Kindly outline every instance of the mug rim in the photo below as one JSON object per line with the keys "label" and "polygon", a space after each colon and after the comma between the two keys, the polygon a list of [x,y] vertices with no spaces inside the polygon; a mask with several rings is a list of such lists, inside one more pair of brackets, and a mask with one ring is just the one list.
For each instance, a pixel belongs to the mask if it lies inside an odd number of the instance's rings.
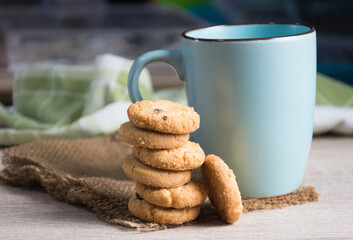
{"label": "mug rim", "polygon": [[[312,26],[307,24],[293,23],[288,23],[266,22],[256,22],[254,23],[238,23],[230,24],[210,25],[199,27],[192,28],[184,31],[181,35],[183,37],[190,40],[200,41],[213,42],[231,42],[236,41],[234,42],[243,41],[249,41],[264,40],[268,40],[272,39],[289,37],[296,36],[305,35],[311,33],[315,31],[315,28]],[[212,27],[227,26],[236,26],[238,25],[291,25],[304,26],[309,27],[309,30],[301,33],[285,35],[281,36],[268,37],[260,38],[250,38],[236,39],[238,38],[232,39],[222,39],[200,38],[192,37],[185,35],[188,33],[192,31],[208,28]]]}

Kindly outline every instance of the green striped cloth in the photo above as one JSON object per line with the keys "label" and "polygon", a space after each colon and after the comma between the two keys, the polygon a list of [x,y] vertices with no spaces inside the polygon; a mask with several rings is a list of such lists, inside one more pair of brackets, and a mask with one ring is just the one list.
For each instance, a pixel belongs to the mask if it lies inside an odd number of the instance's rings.
{"label": "green striped cloth", "polygon": [[[128,120],[126,112],[130,102],[127,90],[127,76],[133,61],[107,54],[97,57],[94,67],[72,66],[45,66],[33,67],[16,72],[13,98],[14,106],[6,108],[0,104],[0,121],[9,128],[0,128],[0,145],[6,145],[18,144],[41,139],[63,138],[67,139],[96,136],[109,133],[119,128],[120,124]],[[353,134],[353,88],[350,86],[318,73],[317,82],[317,94],[315,115],[314,134],[321,134],[329,131],[348,135]],[[168,99],[186,105],[186,97],[184,89],[166,89],[153,93],[150,78],[148,71],[144,70],[141,74],[139,88],[144,99]]]}
{"label": "green striped cloth", "polygon": [[353,87],[329,77],[318,73],[317,79],[316,102],[315,114],[314,127],[314,134],[321,134],[329,132],[345,135],[353,135]]}
{"label": "green striped cloth", "polygon": [[[95,67],[71,66],[38,66],[15,72],[13,101],[14,105],[9,109],[0,104],[0,122],[9,127],[0,129],[0,144],[9,145],[23,143],[39,139],[87,137],[101,135],[116,130],[127,118],[125,112],[120,109],[126,109],[129,104],[129,98],[127,88],[127,77],[133,61],[108,54],[96,57]],[[148,70],[142,70],[139,87],[144,98],[151,99],[152,87]]]}

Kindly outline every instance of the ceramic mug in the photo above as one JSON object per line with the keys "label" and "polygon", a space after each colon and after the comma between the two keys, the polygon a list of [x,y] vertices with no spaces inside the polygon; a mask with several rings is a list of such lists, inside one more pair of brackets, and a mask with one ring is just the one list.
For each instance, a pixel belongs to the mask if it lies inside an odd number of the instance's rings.
{"label": "ceramic mug", "polygon": [[145,53],[136,59],[130,71],[128,83],[129,92],[132,102],[142,100],[138,87],[138,80],[141,70],[149,63],[157,61],[166,62],[173,66],[181,80],[185,80],[188,103],[199,113],[201,120],[200,129],[193,134],[193,141],[198,142],[207,154],[215,154],[221,157],[235,173],[241,193],[244,198],[258,198],[282,195],[292,192],[300,186],[305,170],[312,138],[316,85],[316,34],[314,28],[308,25],[292,24],[258,23],[260,24],[242,24],[207,26],[188,30],[182,33],[180,50],[158,50]]}

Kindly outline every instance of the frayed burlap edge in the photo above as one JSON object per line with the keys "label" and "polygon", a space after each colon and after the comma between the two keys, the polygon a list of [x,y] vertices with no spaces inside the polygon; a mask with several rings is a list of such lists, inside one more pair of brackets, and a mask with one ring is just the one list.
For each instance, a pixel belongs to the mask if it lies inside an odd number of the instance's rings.
{"label": "frayed burlap edge", "polygon": [[[42,185],[48,193],[56,200],[72,204],[84,205],[96,213],[97,218],[107,223],[116,224],[136,229],[140,231],[148,231],[161,230],[178,226],[172,225],[164,225],[144,222],[136,218],[127,211],[127,203],[129,198],[134,192],[134,183],[130,181],[121,181],[105,178],[88,177],[76,178],[64,173],[45,168],[33,162],[19,159],[12,162],[5,153],[3,157],[5,169],[0,172],[0,178],[6,183],[12,186],[33,187]],[[282,208],[286,206],[318,201],[318,195],[313,187],[302,186],[293,193],[278,197],[258,199],[243,199],[244,212],[250,211],[267,209]],[[213,209],[210,203],[206,202],[203,206],[203,210],[199,218],[189,223],[184,224],[180,226],[188,226],[198,223],[211,221],[219,218]],[[15,162],[20,163],[19,165],[13,164]]]}
{"label": "frayed burlap edge", "polygon": [[[32,187],[43,186],[48,193],[56,200],[77,205],[84,205],[96,213],[97,218],[107,223],[116,224],[144,231],[159,230],[168,228],[163,225],[152,223],[148,223],[141,221],[130,214],[127,209],[127,203],[129,198],[134,192],[134,183],[130,181],[118,181],[106,178],[85,177],[76,179],[64,173],[55,171],[34,165],[27,165],[19,166],[6,164],[5,169],[0,172],[0,179],[9,185],[15,187]],[[5,156],[3,162],[8,163]],[[109,191],[110,188],[114,188],[113,191]]]}

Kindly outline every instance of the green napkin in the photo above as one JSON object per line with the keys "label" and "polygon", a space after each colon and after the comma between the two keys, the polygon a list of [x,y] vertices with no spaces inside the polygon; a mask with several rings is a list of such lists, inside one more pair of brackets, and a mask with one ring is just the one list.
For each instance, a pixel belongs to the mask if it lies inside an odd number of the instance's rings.
{"label": "green napkin", "polygon": [[322,74],[318,73],[317,77],[316,106],[331,106],[344,107],[353,108],[353,87],[349,85]]}
{"label": "green napkin", "polygon": [[[71,66],[39,66],[17,71],[15,75],[13,100],[14,104],[12,108],[6,108],[0,104],[0,121],[9,128],[0,129],[0,144],[18,144],[39,139],[62,138],[74,138],[100,135],[116,130],[126,118],[120,110],[122,106],[126,106],[130,102],[127,87],[127,77],[133,61],[107,54],[96,57],[95,67]],[[144,99],[151,99],[152,87],[148,70],[142,70],[139,87]]]}
{"label": "green napkin", "polygon": [[344,83],[338,81],[322,74],[318,74],[317,79],[316,104],[315,113],[314,130],[314,134],[321,134],[329,132],[345,135],[353,135],[353,87]]}

